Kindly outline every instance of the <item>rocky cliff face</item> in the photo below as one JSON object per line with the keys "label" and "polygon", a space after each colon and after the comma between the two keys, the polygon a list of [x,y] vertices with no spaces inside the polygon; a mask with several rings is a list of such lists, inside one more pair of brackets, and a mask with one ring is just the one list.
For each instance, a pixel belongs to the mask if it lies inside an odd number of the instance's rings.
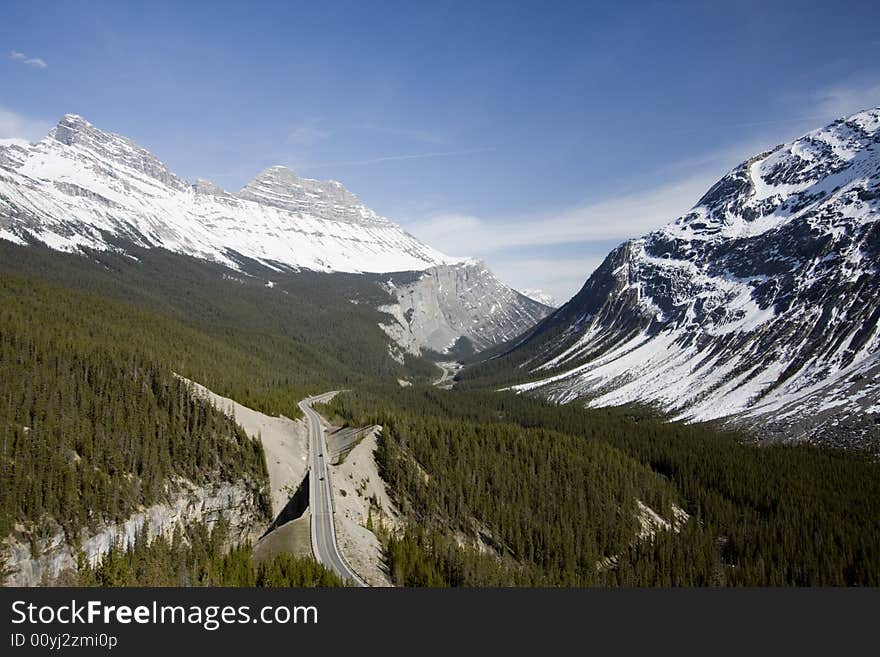
{"label": "rocky cliff face", "polygon": [[[169,503],[154,505],[128,518],[125,522],[109,525],[93,533],[83,530],[80,536],[81,550],[93,565],[117,543],[124,546],[134,541],[136,535],[146,527],[150,539],[162,535],[170,539],[175,529],[193,523],[215,523],[222,517],[230,522],[229,537],[232,542],[256,539],[264,528],[259,523],[265,519],[254,505],[253,489],[243,482],[233,483],[224,482],[204,487],[197,487],[182,481]],[[67,540],[61,528],[56,529],[38,539],[34,549],[20,537],[8,539],[5,551],[13,574],[6,579],[7,586],[36,586],[53,583],[64,571],[77,570],[77,553]]]}
{"label": "rocky cliff face", "polygon": [[700,420],[734,417],[760,430],[762,436],[830,440],[851,444],[877,444],[880,419],[880,304],[874,291],[880,286],[880,109],[872,109],[839,121],[743,163],[714,185],[690,212],[660,230],[615,248],[574,299],[558,310],[508,357],[524,376],[538,380],[517,388],[538,391],[561,402],[582,399],[595,406],[638,402],[654,405],[683,419]]}
{"label": "rocky cliff face", "polygon": [[329,221],[340,221],[357,225],[372,224],[382,225],[389,222],[364,205],[361,200],[337,181],[326,181],[300,178],[289,169],[283,166],[273,166],[263,171],[246,185],[237,195],[237,197],[296,213],[307,213]]}
{"label": "rocky cliff face", "polygon": [[470,260],[459,264],[434,267],[407,278],[391,276],[385,283],[385,288],[395,296],[396,303],[379,309],[389,313],[393,319],[381,327],[408,352],[418,354],[422,348],[445,354],[462,338],[467,339],[476,351],[510,340],[528,329],[550,312],[550,308],[509,288],[495,278],[481,261]]}

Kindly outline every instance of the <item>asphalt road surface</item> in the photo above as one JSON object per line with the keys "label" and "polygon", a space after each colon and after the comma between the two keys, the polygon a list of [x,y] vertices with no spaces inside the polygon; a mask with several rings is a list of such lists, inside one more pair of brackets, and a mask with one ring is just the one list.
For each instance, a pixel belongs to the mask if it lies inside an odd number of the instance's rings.
{"label": "asphalt road surface", "polygon": [[344,579],[358,586],[367,586],[350,567],[341,555],[337,547],[335,527],[333,516],[333,503],[326,459],[328,458],[324,432],[318,415],[311,407],[311,403],[324,402],[330,399],[334,393],[325,394],[301,400],[298,407],[303,411],[309,427],[309,494],[311,518],[310,528],[312,549],[317,561]]}

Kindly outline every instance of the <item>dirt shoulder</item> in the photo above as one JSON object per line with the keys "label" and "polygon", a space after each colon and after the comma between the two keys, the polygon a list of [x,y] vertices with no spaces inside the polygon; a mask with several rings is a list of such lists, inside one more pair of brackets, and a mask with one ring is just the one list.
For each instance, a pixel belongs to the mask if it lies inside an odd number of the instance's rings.
{"label": "dirt shoulder", "polygon": [[301,517],[286,523],[272,531],[261,539],[254,545],[253,554],[255,561],[270,561],[278,554],[291,554],[298,557],[312,557],[310,533],[310,514],[308,509]]}
{"label": "dirt shoulder", "polygon": [[368,519],[374,527],[383,526],[393,528],[398,524],[398,514],[387,493],[384,481],[380,477],[373,453],[376,448],[379,428],[374,428],[349,452],[342,463],[331,467],[331,481],[334,499],[337,536],[340,550],[348,562],[370,586],[392,586],[391,582],[384,570],[384,561],[380,544],[375,534],[367,529]]}
{"label": "dirt shoulder", "polygon": [[307,470],[308,440],[308,429],[304,420],[292,420],[283,416],[275,417],[261,413],[215,393],[195,382],[191,382],[197,395],[211,401],[220,410],[226,414],[234,416],[239,425],[252,437],[261,439],[264,448],[270,483],[273,517],[277,515],[286,505],[290,497],[290,490],[296,489],[305,476]]}

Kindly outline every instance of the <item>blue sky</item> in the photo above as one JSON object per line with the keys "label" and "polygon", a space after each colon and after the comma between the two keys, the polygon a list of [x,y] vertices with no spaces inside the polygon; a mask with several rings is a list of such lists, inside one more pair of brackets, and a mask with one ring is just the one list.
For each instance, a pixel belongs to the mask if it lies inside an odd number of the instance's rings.
{"label": "blue sky", "polygon": [[880,103],[880,2],[668,2],[646,3],[498,2],[213,3],[4,1],[0,7],[0,137],[40,138],[63,113],[80,113],[99,127],[133,137],[188,180],[203,176],[235,191],[266,165],[286,164],[303,176],[339,179],[373,208],[447,253],[483,257],[504,280],[519,288],[541,287],[563,300],[575,292],[611,246],[659,226],[686,210],[714,180],[742,159],[848,113]]}

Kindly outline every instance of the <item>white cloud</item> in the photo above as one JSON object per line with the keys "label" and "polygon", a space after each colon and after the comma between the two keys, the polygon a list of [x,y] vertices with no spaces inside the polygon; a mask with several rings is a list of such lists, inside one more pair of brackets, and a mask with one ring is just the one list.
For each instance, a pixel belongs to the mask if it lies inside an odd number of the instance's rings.
{"label": "white cloud", "polygon": [[380,125],[373,123],[365,123],[358,128],[366,131],[378,133],[407,140],[433,144],[442,144],[446,142],[446,139],[427,130],[413,129]]}
{"label": "white cloud", "polygon": [[552,296],[560,306],[575,294],[604,259],[606,254],[598,255],[587,255],[581,258],[527,258],[489,257],[486,261],[493,272],[502,280],[515,289],[521,290],[538,288]]}
{"label": "white cloud", "polygon": [[512,248],[562,245],[589,241],[623,239],[640,235],[660,227],[687,211],[718,178],[715,174],[699,174],[642,191],[582,205],[551,214],[541,214],[514,220],[489,220],[469,215],[451,214],[436,216],[407,225],[408,230],[430,244],[453,254],[471,254],[482,255]]}
{"label": "white cloud", "polygon": [[0,106],[0,138],[12,138],[23,139],[29,141],[35,141],[40,139],[47,134],[51,126],[49,123],[38,120],[28,118],[20,115],[4,107]]}
{"label": "white cloud", "polygon": [[48,64],[42,59],[38,57],[29,57],[23,53],[14,50],[10,52],[10,58],[30,67],[43,69],[48,67]]}
{"label": "white cloud", "polygon": [[317,119],[306,119],[291,128],[287,136],[287,140],[292,143],[303,144],[313,143],[327,139],[335,133],[328,128],[321,125],[321,121]]}

